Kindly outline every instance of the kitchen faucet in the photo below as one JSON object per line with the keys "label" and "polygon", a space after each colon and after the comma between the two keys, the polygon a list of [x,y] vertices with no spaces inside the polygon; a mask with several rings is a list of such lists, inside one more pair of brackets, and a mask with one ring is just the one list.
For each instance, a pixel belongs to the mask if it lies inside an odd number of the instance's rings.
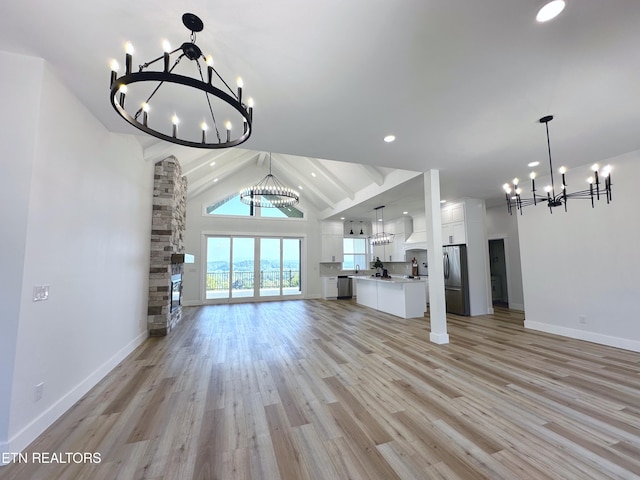
{"label": "kitchen faucet", "polygon": [[359,270],[360,266],[359,268],[359,264],[356,264],[355,269],[355,274],[357,274]]}

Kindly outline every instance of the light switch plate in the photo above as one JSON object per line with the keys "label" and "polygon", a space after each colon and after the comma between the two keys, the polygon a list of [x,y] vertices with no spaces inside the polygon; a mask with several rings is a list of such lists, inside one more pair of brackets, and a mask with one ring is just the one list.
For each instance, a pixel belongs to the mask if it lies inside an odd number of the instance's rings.
{"label": "light switch plate", "polygon": [[49,295],[49,285],[42,285],[38,286],[34,286],[33,293],[33,300],[34,302],[47,300]]}

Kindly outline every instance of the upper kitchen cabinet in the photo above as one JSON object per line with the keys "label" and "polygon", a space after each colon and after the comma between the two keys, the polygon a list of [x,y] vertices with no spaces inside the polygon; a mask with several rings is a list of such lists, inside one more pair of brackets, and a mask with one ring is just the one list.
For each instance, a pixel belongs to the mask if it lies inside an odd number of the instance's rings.
{"label": "upper kitchen cabinet", "polygon": [[442,238],[443,245],[467,244],[467,240],[465,218],[465,207],[464,203],[455,203],[451,204],[446,204],[441,210]]}
{"label": "upper kitchen cabinet", "polygon": [[321,258],[321,262],[338,263],[342,263],[344,258],[344,248],[343,243],[344,227],[342,222],[322,222],[322,237]]}

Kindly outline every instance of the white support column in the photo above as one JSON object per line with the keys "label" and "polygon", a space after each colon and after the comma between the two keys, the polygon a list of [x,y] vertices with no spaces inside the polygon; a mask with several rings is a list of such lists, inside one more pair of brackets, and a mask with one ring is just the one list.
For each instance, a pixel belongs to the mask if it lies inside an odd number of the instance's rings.
{"label": "white support column", "polygon": [[440,203],[439,170],[429,170],[423,174],[424,178],[425,206],[425,216],[426,230],[429,291],[429,308],[431,328],[430,341],[439,344],[449,344],[449,337],[447,332],[445,291],[444,284],[444,273],[442,257],[443,248]]}

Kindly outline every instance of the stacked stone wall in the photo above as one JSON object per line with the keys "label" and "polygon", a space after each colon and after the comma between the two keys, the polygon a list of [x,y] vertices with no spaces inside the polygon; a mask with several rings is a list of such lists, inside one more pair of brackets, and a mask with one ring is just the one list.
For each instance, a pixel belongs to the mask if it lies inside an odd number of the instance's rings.
{"label": "stacked stone wall", "polygon": [[149,281],[148,328],[151,336],[166,336],[182,318],[182,308],[180,304],[171,311],[171,281],[172,275],[183,274],[183,264],[171,264],[171,255],[177,253],[184,253],[184,238],[186,222],[186,178],[182,177],[180,164],[175,157],[170,157],[156,164],[154,174],[153,209],[151,231],[151,248]]}

